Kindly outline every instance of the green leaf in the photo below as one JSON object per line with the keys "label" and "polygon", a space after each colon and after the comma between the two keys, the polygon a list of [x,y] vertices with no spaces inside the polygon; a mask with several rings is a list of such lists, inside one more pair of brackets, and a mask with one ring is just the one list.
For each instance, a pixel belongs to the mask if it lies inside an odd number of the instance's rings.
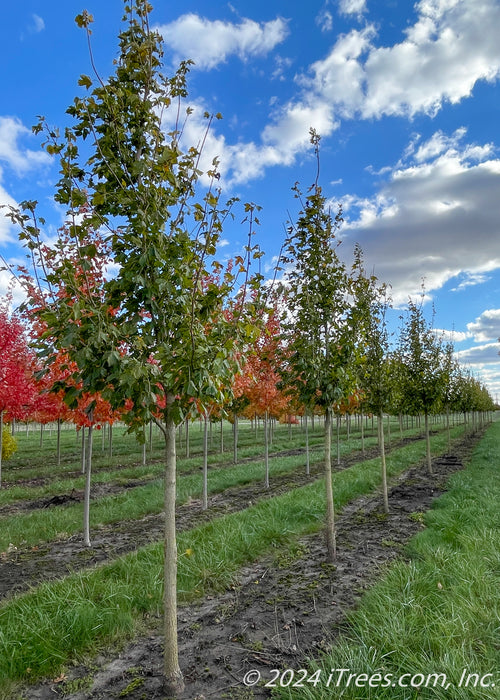
{"label": "green leaf", "polygon": [[88,89],[92,86],[92,81],[89,76],[85,75],[82,74],[79,79],[78,81],[78,85],[85,87]]}

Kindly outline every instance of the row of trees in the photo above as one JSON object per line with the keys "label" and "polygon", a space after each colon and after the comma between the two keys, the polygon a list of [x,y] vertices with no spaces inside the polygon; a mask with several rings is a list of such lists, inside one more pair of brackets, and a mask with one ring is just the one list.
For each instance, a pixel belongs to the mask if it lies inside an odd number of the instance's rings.
{"label": "row of trees", "polygon": [[[106,80],[83,75],[78,82],[86,92],[67,109],[71,122],[62,135],[42,119],[34,130],[44,135],[45,150],[59,159],[60,174],[54,199],[66,209],[66,222],[55,245],[41,243],[44,222],[37,218],[36,202],[28,201],[8,210],[30,254],[34,276],[23,270],[20,276],[29,296],[25,311],[30,322],[39,378],[45,390],[64,398],[65,405],[84,414],[88,430],[87,495],[89,486],[92,430],[102,410],[111,418],[119,417],[144,441],[144,426],[152,420],[161,428],[165,447],[165,565],[164,569],[165,689],[172,696],[182,691],[183,682],[178,660],[176,598],[177,560],[175,516],[176,472],[176,427],[195,412],[207,418],[220,406],[236,417],[246,402],[267,422],[270,414],[321,411],[325,417],[325,480],[327,495],[327,548],[329,559],[336,555],[331,466],[331,424],[335,413],[352,406],[381,418],[388,409],[428,415],[441,404],[451,404],[454,367],[452,358],[425,323],[421,307],[410,302],[408,319],[396,351],[390,351],[386,315],[389,304],[386,289],[364,271],[361,249],[357,248],[350,270],[339,258],[337,233],[342,221],[341,210],[332,215],[317,179],[306,194],[294,188],[302,211],[289,227],[281,264],[282,280],[278,290],[265,285],[253,262],[263,254],[253,240],[259,207],[245,203],[241,217],[248,228],[248,242],[242,254],[225,267],[216,259],[223,229],[241,205],[234,199],[223,202],[216,159],[200,184],[200,157],[212,116],[207,114],[207,132],[196,147],[182,147],[186,115],[182,117],[189,61],[171,78],[161,75],[162,38],[149,27],[150,6],[146,0],[127,1],[115,73]],[[85,12],[75,19],[90,38],[92,17]],[[311,131],[312,144],[319,163],[319,137]],[[383,458],[383,492],[387,493]],[[15,416],[14,405],[3,408]]]}

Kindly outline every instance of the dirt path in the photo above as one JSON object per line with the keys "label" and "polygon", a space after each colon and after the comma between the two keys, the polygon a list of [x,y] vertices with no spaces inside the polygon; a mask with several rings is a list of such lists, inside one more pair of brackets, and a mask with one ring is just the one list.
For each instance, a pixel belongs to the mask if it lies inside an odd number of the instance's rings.
{"label": "dirt path", "polygon": [[[186,684],[183,700],[202,700],[206,698],[261,699],[269,697],[271,691],[260,685],[246,689],[242,682],[245,673],[255,669],[267,683],[272,677],[270,669],[302,668],[306,656],[315,656],[330,643],[341,630],[347,612],[393,559],[401,555],[401,549],[408,539],[422,528],[420,515],[444,489],[449,475],[463,467],[476,440],[469,439],[454,448],[453,454],[433,460],[434,476],[430,477],[423,466],[413,468],[398,478],[390,490],[390,515],[382,513],[379,494],[360,498],[344,509],[337,523],[339,552],[335,566],[325,564],[325,552],[322,534],[301,538],[296,546],[276,560],[266,559],[242,570],[238,586],[223,594],[179,609],[180,658]],[[158,634],[152,631],[149,636],[135,640],[118,655],[97,658],[92,667],[80,666],[71,669],[67,678],[31,687],[20,697],[32,700],[48,700],[58,696],[79,700],[100,700],[116,698],[159,700],[164,698],[161,688],[162,641]]]}

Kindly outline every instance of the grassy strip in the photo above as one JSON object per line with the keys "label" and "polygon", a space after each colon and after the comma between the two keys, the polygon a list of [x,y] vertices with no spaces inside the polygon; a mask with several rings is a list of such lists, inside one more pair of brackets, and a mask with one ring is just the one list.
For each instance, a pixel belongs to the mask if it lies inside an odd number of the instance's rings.
{"label": "grassy strip", "polygon": [[[17,437],[19,445],[18,451],[4,466],[4,482],[15,482],[18,478],[29,479],[45,475],[49,477],[58,476],[64,477],[68,472],[79,471],[80,463],[80,441],[75,442],[75,432],[62,431],[62,464],[56,465],[55,436],[45,438],[41,447],[38,436],[32,433],[28,436],[21,433]],[[133,436],[127,434],[123,428],[114,428],[113,439],[113,456],[109,457],[107,443],[101,448],[98,433],[95,438],[93,461],[95,473],[111,467],[136,464],[142,459],[142,447]],[[243,423],[239,430],[239,443],[238,454],[240,459],[260,455],[263,451],[263,442],[262,429],[256,434],[249,424]],[[305,433],[294,425],[290,438],[287,426],[281,425],[275,428],[273,443],[269,449],[274,452],[305,444]],[[177,448],[179,464],[186,464],[186,468],[199,462],[202,452],[202,435],[196,427],[192,427],[190,433],[190,459],[185,459],[185,440],[177,441]],[[212,446],[209,441],[209,462],[217,463],[233,461],[232,428],[225,428],[224,435],[225,452],[220,454],[219,447],[220,435],[216,426]],[[152,449],[147,442],[147,461],[163,460],[164,452],[164,441],[155,428]],[[321,442],[322,429],[318,422],[314,432],[310,431],[310,444]]]}
{"label": "grassy strip", "polygon": [[[109,564],[83,571],[56,582],[43,584],[35,590],[5,602],[0,608],[0,677],[5,684],[18,679],[54,674],[80,653],[97,649],[99,645],[130,637],[140,624],[144,614],[161,611],[163,549],[161,543],[144,547]],[[285,494],[259,503],[243,511],[216,519],[208,524],[180,534],[178,539],[179,557],[178,587],[180,601],[187,601],[211,591],[225,590],[241,566],[256,559],[271,548],[283,546],[297,536],[318,530],[322,527],[324,516],[324,483],[317,481],[304,487],[291,490]],[[363,494],[373,491],[380,483],[380,460],[368,460],[333,475],[333,484],[337,509]],[[415,445],[410,445],[391,454],[388,460],[388,474],[393,476],[405,470]],[[434,449],[443,450],[445,436],[437,436],[434,440]]]}
{"label": "grassy strip", "polygon": [[[2,526],[0,533],[0,551],[4,551],[9,544],[29,547],[53,540],[65,538],[80,531],[82,527],[83,503],[71,505],[31,511],[14,516],[6,516],[0,519]],[[163,479],[156,479],[146,485],[127,490],[117,495],[103,497],[92,502],[91,507],[91,524],[106,525],[120,521],[138,519],[148,515],[160,513],[164,508]],[[262,462],[251,463],[212,472],[209,476],[209,493],[213,494],[221,492],[228,488],[240,486],[254,482],[263,481],[264,467]],[[177,478],[177,501],[180,505],[193,498],[200,498],[202,491],[202,475],[199,473]],[[271,477],[291,472],[303,466],[304,457],[301,455],[287,458],[277,458],[270,463]]]}
{"label": "grassy strip", "polygon": [[[16,468],[6,472],[4,483],[12,486],[0,491],[0,506],[20,500],[40,498],[47,494],[53,488],[60,488],[62,493],[72,488],[80,488],[84,480],[78,476],[80,469],[80,457],[76,456],[72,462],[58,467],[52,465],[47,470],[47,461],[43,465],[27,469]],[[93,483],[119,483],[123,480],[147,478],[149,474],[158,476],[162,474],[164,467],[164,450],[156,448],[153,453],[148,451],[146,465],[139,464],[137,451],[119,457],[115,456],[111,458],[101,455],[95,450],[93,457]],[[277,456],[280,451],[301,448],[304,442],[298,434],[292,442],[283,440],[274,443],[270,450],[270,458]],[[233,452],[227,451],[223,453],[210,452],[208,456],[208,465],[214,468],[233,464]],[[182,473],[199,468],[203,456],[198,454],[189,458],[178,457],[178,472]],[[254,444],[238,451],[239,462],[249,459],[262,457],[264,447]],[[41,477],[51,479],[50,483],[43,486],[33,485],[15,486],[17,480],[37,479]],[[310,438],[310,449],[314,450],[323,444],[323,435],[317,435]],[[376,442],[376,438],[369,438],[366,442],[367,446]],[[351,450],[354,442],[350,439]]]}
{"label": "grassy strip", "polygon": [[[40,509],[0,518],[0,551],[5,551],[9,545],[31,547],[56,539],[63,539],[80,531],[82,527],[83,504],[79,503],[62,507]],[[157,479],[146,485],[125,491],[116,495],[103,497],[92,502],[91,507],[91,526],[95,527],[95,523],[106,525],[124,520],[133,520],[161,512],[163,508],[163,483],[161,479]],[[211,471],[209,475],[209,493],[219,493],[230,487],[235,487],[259,481],[264,475],[264,462],[251,462],[233,467]],[[199,473],[178,478],[177,487],[177,501],[179,505],[185,503],[190,499],[200,497],[202,492],[202,477]],[[291,472],[304,466],[304,455],[272,459],[270,466],[271,477]],[[420,461],[423,447],[421,442],[415,442],[400,449],[408,463]],[[444,435],[439,435],[432,438],[433,450],[439,453],[444,447]],[[344,441],[342,448],[346,453],[353,451],[354,444],[358,441],[354,440]],[[315,453],[314,459],[321,459],[323,451]],[[455,435],[460,435],[464,428],[455,428]]]}
{"label": "grassy strip", "polygon": [[[450,490],[439,499],[425,517],[427,529],[413,539],[409,544],[410,563],[399,562],[392,566],[387,576],[364,596],[360,608],[352,614],[350,630],[309,674],[320,669],[318,684],[305,683],[302,691],[297,688],[277,691],[277,697],[298,700],[325,700],[334,696],[348,700],[456,700],[492,700],[500,698],[500,509],[500,481],[498,470],[500,459],[500,422],[492,425],[476,449],[466,470],[456,474],[450,479]],[[331,688],[325,686],[331,670],[346,668],[352,673],[367,674],[357,687],[354,678],[348,686],[345,675],[336,688],[339,673],[334,673]],[[392,673],[390,687],[382,687],[384,677]],[[402,681],[407,687],[399,687],[399,678],[408,673]],[[447,674],[436,679],[432,674]],[[371,689],[366,678],[373,679]]]}

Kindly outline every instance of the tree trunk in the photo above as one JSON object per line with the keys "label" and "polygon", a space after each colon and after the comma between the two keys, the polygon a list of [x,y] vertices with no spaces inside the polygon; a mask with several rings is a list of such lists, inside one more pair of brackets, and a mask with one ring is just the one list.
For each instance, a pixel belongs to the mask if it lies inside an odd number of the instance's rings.
{"label": "tree trunk", "polygon": [[236,412],[234,413],[233,432],[233,461],[236,465],[238,461],[238,416]]}
{"label": "tree trunk", "polygon": [[336,434],[337,456],[337,465],[340,465],[340,425],[341,419],[339,415],[337,415],[336,418]]}
{"label": "tree trunk", "polygon": [[336,544],[333,495],[332,480],[331,457],[331,430],[332,408],[327,407],[325,417],[325,459],[324,468],[325,480],[326,502],[326,538],[327,560],[332,563],[336,560]]}
{"label": "tree trunk", "polygon": [[270,484],[269,483],[269,446],[268,423],[268,412],[266,411],[264,415],[264,422],[265,444],[265,487],[269,488]]}
{"label": "tree trunk", "polygon": [[82,430],[81,447],[81,470],[82,474],[86,474],[86,457],[85,434],[85,428],[83,425],[81,429]]}
{"label": "tree trunk", "polygon": [[451,443],[450,422],[450,415],[449,406],[447,406],[446,409],[446,420],[447,440],[447,444],[448,454],[452,453],[451,452]]}
{"label": "tree trunk", "polygon": [[305,431],[306,453],[306,475],[309,476],[310,474],[310,463],[309,444],[309,440],[308,417],[307,410],[304,415],[305,425]]}
{"label": "tree trunk", "polygon": [[60,418],[58,418],[57,423],[57,443],[56,447],[57,463],[58,467],[61,463],[61,422],[62,422]]}
{"label": "tree trunk", "polygon": [[425,428],[426,450],[426,458],[428,471],[431,476],[433,474],[431,457],[430,440],[429,421],[427,412],[425,415]]}
{"label": "tree trunk", "polygon": [[93,424],[91,424],[88,429],[87,447],[86,451],[85,466],[85,480],[84,503],[83,527],[84,535],[84,545],[91,548],[90,533],[90,495],[91,477],[92,455]]}
{"label": "tree trunk", "polygon": [[378,438],[381,463],[382,488],[383,496],[384,512],[389,513],[388,493],[387,478],[386,465],[385,450],[384,437],[383,414],[379,413],[377,421],[378,425]]}
{"label": "tree trunk", "polygon": [[365,446],[364,425],[364,420],[363,411],[361,411],[360,419],[361,418],[360,422],[361,440],[361,444],[362,454],[364,457],[365,453]]}
{"label": "tree trunk", "polygon": [[220,423],[220,453],[223,454],[224,452],[224,421],[222,417],[221,416]]}
{"label": "tree trunk", "polygon": [[203,472],[202,470],[203,478],[203,498],[202,509],[207,511],[208,505],[208,424],[209,420],[207,412],[204,412],[204,421],[203,444]]}
{"label": "tree trunk", "polygon": [[109,425],[109,433],[108,450],[108,454],[109,458],[111,458],[113,454],[113,425],[111,422]]}
{"label": "tree trunk", "polygon": [[167,394],[167,412],[164,431],[165,443],[165,495],[164,499],[165,521],[165,532],[164,585],[164,689],[167,695],[176,696],[182,693],[184,688],[183,676],[180,669],[178,657],[177,624],[177,556],[175,507],[176,503],[176,459],[175,424],[170,412],[175,398],[172,394]]}

